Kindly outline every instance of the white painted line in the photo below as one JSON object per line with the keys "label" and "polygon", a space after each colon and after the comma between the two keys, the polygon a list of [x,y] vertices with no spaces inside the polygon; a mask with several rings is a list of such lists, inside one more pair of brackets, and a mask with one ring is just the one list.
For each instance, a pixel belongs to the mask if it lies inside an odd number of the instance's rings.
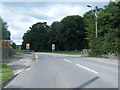
{"label": "white painted line", "polygon": [[30,68],[25,69],[28,70],[30,70]]}
{"label": "white painted line", "polygon": [[[20,70],[14,74],[14,75],[18,74],[24,70],[27,66],[26,66]],[[30,70],[30,68],[26,69],[29,70]]]}
{"label": "white painted line", "polygon": [[96,74],[100,74],[99,73],[93,70],[83,66],[79,64],[75,64],[78,66],[90,71]]}
{"label": "white painted line", "polygon": [[15,73],[14,75],[18,74],[26,68],[24,66],[24,68]]}
{"label": "white painted line", "polygon": [[70,63],[71,63],[73,62],[66,59],[63,59],[66,61]]}

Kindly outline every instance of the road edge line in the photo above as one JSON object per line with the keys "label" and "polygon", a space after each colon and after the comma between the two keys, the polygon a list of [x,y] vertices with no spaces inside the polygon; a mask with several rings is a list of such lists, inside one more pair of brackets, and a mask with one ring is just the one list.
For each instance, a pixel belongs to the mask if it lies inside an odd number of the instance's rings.
{"label": "road edge line", "polygon": [[66,61],[70,63],[71,63],[73,62],[66,59],[63,59]]}

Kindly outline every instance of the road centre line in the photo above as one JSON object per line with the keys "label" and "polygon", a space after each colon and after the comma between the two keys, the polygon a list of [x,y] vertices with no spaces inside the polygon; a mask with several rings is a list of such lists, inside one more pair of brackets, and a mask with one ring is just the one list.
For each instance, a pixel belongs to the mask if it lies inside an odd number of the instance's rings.
{"label": "road centre line", "polygon": [[78,66],[83,68],[96,74],[100,74],[99,73],[93,70],[83,66],[79,64],[75,64]]}
{"label": "road centre line", "polygon": [[[96,74],[100,74],[99,73],[93,70],[86,67],[79,64],[75,64],[78,66],[83,68]],[[73,62],[66,59],[63,59],[66,61],[71,63]]]}
{"label": "road centre line", "polygon": [[70,63],[71,63],[73,62],[66,59],[63,59],[66,61]]}

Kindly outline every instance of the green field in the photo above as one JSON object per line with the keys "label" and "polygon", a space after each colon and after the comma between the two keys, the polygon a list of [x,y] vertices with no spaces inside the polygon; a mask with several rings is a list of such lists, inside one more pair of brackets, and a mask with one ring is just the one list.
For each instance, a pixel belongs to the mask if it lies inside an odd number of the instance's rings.
{"label": "green field", "polygon": [[76,55],[80,55],[81,53],[81,51],[55,51],[51,52],[47,52],[50,53],[54,53],[61,54],[65,54]]}
{"label": "green field", "polygon": [[6,80],[11,76],[13,75],[12,71],[7,67],[6,63],[2,62],[0,62],[0,83],[5,81]]}

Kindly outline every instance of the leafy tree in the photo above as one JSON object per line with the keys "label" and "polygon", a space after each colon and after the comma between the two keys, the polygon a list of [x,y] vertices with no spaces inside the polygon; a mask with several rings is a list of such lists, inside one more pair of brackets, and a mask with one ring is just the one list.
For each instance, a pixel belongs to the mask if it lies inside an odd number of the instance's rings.
{"label": "leafy tree", "polygon": [[49,49],[51,49],[51,45],[53,44],[57,45],[54,47],[56,47],[56,51],[57,50],[61,49],[58,47],[60,47],[59,44],[60,43],[59,40],[58,35],[59,37],[58,33],[59,35],[60,27],[60,22],[56,21],[57,22],[53,22],[51,26],[49,27],[48,32],[48,36],[49,40],[48,41]]}
{"label": "leafy tree", "polygon": [[[104,7],[106,8],[102,9],[98,8],[98,13],[99,11],[97,19],[98,23],[98,36],[96,39],[95,34],[95,19],[93,14],[95,13],[92,13],[92,11],[86,12],[85,16],[84,14],[84,19],[85,19],[87,26],[86,25],[87,34],[87,38],[85,39],[88,39],[89,43],[89,47],[92,51],[94,53],[99,55],[100,54],[106,54],[111,53],[118,54],[119,50],[117,49],[119,49],[118,45],[119,45],[118,39],[120,38],[120,31],[119,33],[120,25],[119,27],[120,20],[119,15],[120,15],[119,11],[120,13],[120,2],[116,4],[114,2],[110,2],[112,3],[108,3],[110,4]],[[94,11],[96,10],[92,10]]]}
{"label": "leafy tree", "polygon": [[81,16],[75,15],[71,16],[68,16],[62,19],[60,23],[60,29],[58,37],[59,35],[59,42],[61,42],[60,45],[61,46],[63,50],[73,50],[77,49],[80,50],[87,47],[84,46],[86,46],[85,33],[85,22],[84,20]]}
{"label": "leafy tree", "polygon": [[30,45],[30,49],[37,51],[41,50],[45,50],[48,49],[46,41],[47,39],[47,34],[48,26],[46,22],[41,23],[40,21],[39,23],[37,23],[31,26],[33,27],[30,27],[30,30],[26,31],[28,32],[24,34],[23,39],[24,40],[22,46],[25,50],[25,48],[27,43],[31,44]]}
{"label": "leafy tree", "polygon": [[110,2],[112,3],[108,3],[110,4],[106,6],[104,10],[100,13],[98,18],[99,22],[100,26],[101,24],[100,29],[103,31],[98,34],[102,35],[104,38],[104,43],[107,43],[107,46],[105,47],[105,46],[102,48],[106,48],[107,48],[108,49],[103,51],[107,53],[108,53],[108,52],[117,54],[119,52],[118,47],[119,43],[118,40],[120,37],[120,31],[119,33],[120,25],[119,27],[120,20],[119,15],[120,15],[119,11],[120,13],[120,2],[116,4],[114,2]]}
{"label": "leafy tree", "polygon": [[14,42],[12,46],[15,50],[17,47],[15,43]]}
{"label": "leafy tree", "polygon": [[9,31],[8,30],[7,22],[3,21],[0,17],[0,25],[1,23],[0,27],[2,32],[2,40],[10,40],[10,35],[11,35]]}
{"label": "leafy tree", "polygon": [[84,39],[86,38],[85,35],[85,23],[84,19],[80,16],[76,15],[72,16],[68,16],[64,18],[59,22],[53,22],[51,26],[50,27],[45,23],[37,23],[31,26],[33,27],[30,27],[30,30],[26,31],[28,32],[24,34],[23,38],[23,42],[22,46],[25,50],[26,44],[26,43],[30,43],[31,49],[34,50],[38,51],[39,50],[51,50],[51,45],[54,43],[56,46],[56,50],[74,50],[76,49],[80,50],[84,48],[86,48],[87,44],[87,41]]}

